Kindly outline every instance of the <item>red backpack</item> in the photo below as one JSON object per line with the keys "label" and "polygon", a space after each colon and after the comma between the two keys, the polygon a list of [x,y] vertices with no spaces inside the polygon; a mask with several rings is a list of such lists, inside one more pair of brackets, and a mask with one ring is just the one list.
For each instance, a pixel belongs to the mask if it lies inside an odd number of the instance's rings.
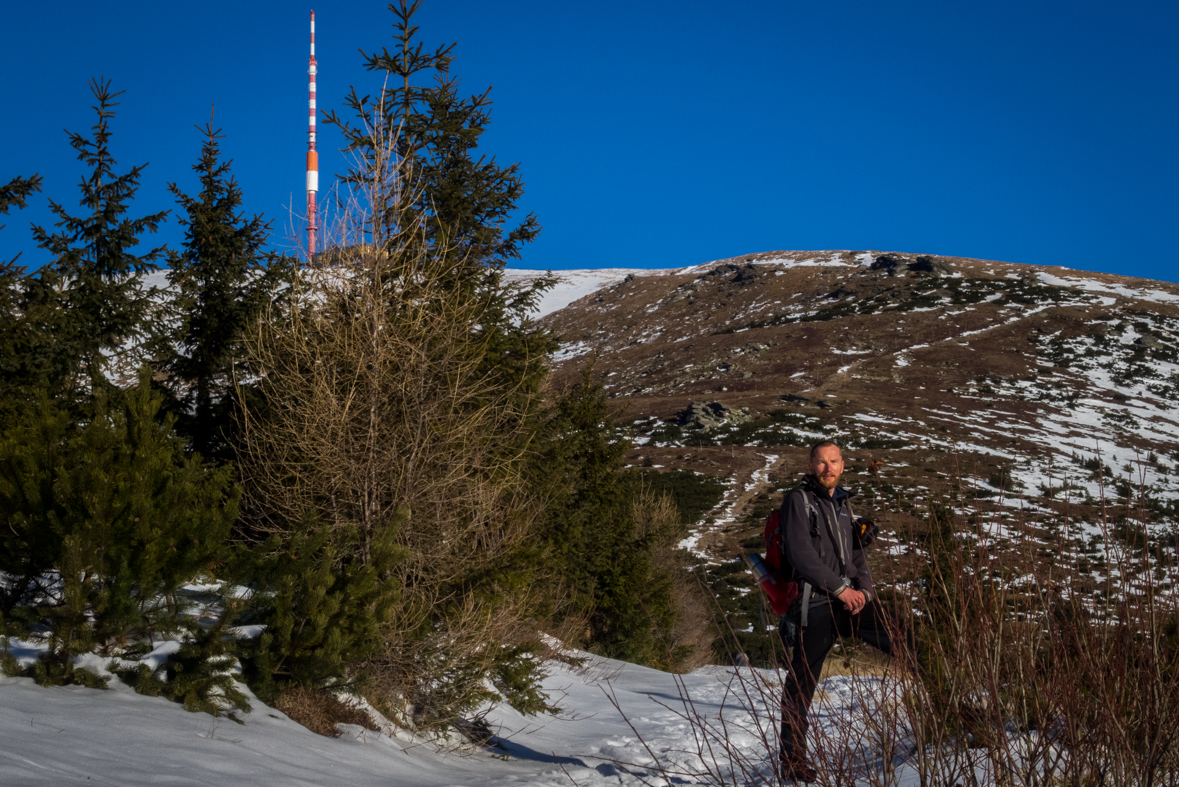
{"label": "red backpack", "polygon": [[765,521],[764,536],[767,552],[764,558],[756,553],[749,553],[744,556],[759,585],[766,595],[773,613],[780,616],[786,613],[800,593],[799,582],[788,580],[781,564],[782,540],[780,513],[779,509],[773,509]]}

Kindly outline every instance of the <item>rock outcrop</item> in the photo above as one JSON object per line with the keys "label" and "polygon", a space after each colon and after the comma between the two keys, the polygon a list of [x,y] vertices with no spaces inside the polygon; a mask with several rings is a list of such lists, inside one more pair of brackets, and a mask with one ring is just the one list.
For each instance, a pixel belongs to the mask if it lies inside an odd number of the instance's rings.
{"label": "rock outcrop", "polygon": [[676,423],[682,427],[690,428],[705,431],[709,431],[727,424],[741,423],[747,421],[751,418],[747,408],[733,409],[719,402],[693,402],[685,409],[676,414]]}

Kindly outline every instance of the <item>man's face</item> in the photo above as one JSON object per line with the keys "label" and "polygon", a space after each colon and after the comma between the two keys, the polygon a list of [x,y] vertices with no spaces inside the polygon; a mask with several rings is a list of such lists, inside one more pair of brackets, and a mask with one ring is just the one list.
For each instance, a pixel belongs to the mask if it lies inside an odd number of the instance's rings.
{"label": "man's face", "polygon": [[832,492],[838,483],[843,470],[844,463],[839,448],[834,446],[824,446],[818,450],[810,463],[810,471],[824,488]]}

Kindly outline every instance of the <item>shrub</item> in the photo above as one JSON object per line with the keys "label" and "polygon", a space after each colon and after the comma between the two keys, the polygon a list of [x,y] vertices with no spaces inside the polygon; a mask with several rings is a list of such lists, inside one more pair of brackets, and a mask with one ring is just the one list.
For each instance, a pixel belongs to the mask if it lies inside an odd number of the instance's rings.
{"label": "shrub", "polygon": [[218,623],[207,629],[198,627],[165,662],[154,670],[145,664],[116,671],[120,678],[139,693],[149,696],[161,696],[182,704],[189,712],[205,712],[217,717],[228,710],[230,718],[239,721],[233,711],[248,713],[252,710],[248,700],[238,686],[233,673],[237,663],[225,638],[227,617],[223,617]]}
{"label": "shrub", "polygon": [[724,481],[715,477],[684,470],[642,472],[643,485],[655,496],[666,495],[674,502],[682,521],[689,523],[699,522],[705,514],[719,504],[723,498],[726,488]]}
{"label": "shrub", "polygon": [[[705,602],[687,570],[692,558],[676,546],[686,533],[686,523],[674,500],[645,484],[665,484],[656,474],[624,470],[622,461],[629,447],[608,405],[604,389],[593,381],[592,368],[587,368],[573,383],[557,394],[547,417],[541,451],[531,467],[536,487],[547,499],[540,530],[547,543],[551,572],[561,600],[551,611],[552,627],[570,629],[570,623],[583,623],[570,641],[602,655],[673,670],[699,662],[701,650],[696,607]],[[690,474],[669,474],[670,483],[695,492],[684,500],[686,508],[702,505],[701,483]]]}

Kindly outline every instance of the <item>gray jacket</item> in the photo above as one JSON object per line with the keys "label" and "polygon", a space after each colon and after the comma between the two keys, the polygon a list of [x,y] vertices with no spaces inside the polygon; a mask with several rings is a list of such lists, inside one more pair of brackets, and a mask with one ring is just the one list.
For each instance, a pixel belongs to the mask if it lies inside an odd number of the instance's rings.
{"label": "gray jacket", "polygon": [[792,567],[794,579],[803,585],[803,592],[796,604],[800,611],[804,602],[811,607],[827,603],[844,588],[849,586],[864,592],[870,598],[874,597],[872,581],[863,550],[856,545],[853,533],[853,516],[847,491],[838,486],[831,497],[812,475],[807,475],[801,485],[787,494],[781,507],[783,565]]}

